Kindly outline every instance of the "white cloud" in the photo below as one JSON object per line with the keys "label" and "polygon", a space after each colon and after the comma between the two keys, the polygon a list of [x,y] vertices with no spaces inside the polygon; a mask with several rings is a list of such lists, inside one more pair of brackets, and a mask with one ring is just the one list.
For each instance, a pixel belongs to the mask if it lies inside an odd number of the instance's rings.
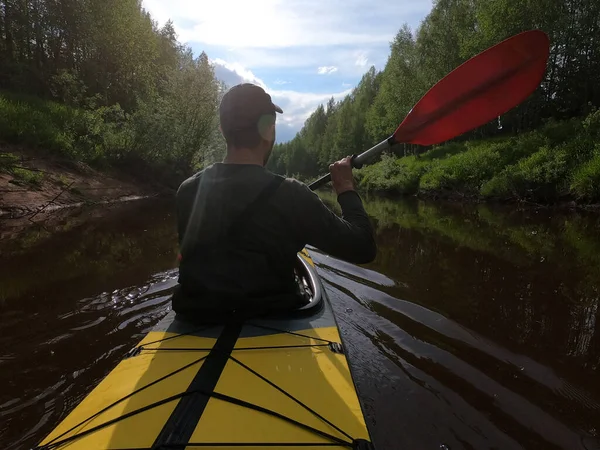
{"label": "white cloud", "polygon": [[[432,7],[432,0],[255,0],[251,2],[247,0],[142,0],[143,6],[160,26],[172,19],[179,42],[190,44],[196,54],[205,50],[213,62],[217,77],[230,86],[246,80],[265,87],[284,110],[279,126],[297,131],[316,106],[332,97],[339,99],[348,93],[371,64],[379,70],[383,69],[390,51],[389,44],[404,22],[414,29]],[[339,92],[335,92],[339,74],[346,81],[341,86]],[[269,80],[269,86],[265,86],[264,80]]]}
{"label": "white cloud", "polygon": [[317,51],[310,47],[296,47],[292,49],[234,49],[220,55],[223,59],[236,61],[246,67],[250,67],[256,70],[261,69],[287,69],[294,70],[303,69],[315,72],[314,67],[333,66],[338,68],[337,74],[351,75],[361,75],[366,71],[366,67],[358,66],[356,63],[361,51],[368,55],[368,64],[382,70],[389,55],[389,45],[375,47],[370,47],[366,50],[359,51],[351,47],[333,47],[330,51],[324,52]]}
{"label": "white cloud", "polygon": [[251,71],[246,69],[238,63],[230,63],[219,59],[212,61],[217,77],[230,85],[238,84],[244,82],[251,82],[260,85],[271,95],[273,102],[281,107],[284,113],[278,115],[278,129],[284,128],[280,134],[283,137],[290,138],[298,132],[306,120],[319,104],[326,104],[328,100],[332,97],[337,100],[340,100],[350,93],[352,89],[345,89],[338,92],[322,93],[308,93],[282,89],[271,89],[260,79],[255,76]]}
{"label": "white cloud", "polygon": [[251,2],[244,0],[199,1],[195,0],[144,0],[143,4],[160,24],[171,18],[174,22],[181,40],[188,42],[200,42],[210,45],[241,48],[285,48],[293,46],[311,46],[358,45],[372,43],[388,43],[402,23],[430,8],[431,0],[415,0],[399,2],[380,0],[373,4],[375,0],[256,0]]}
{"label": "white cloud", "polygon": [[321,75],[326,74],[331,74],[337,71],[339,69],[335,66],[322,66],[317,69],[317,73]]}
{"label": "white cloud", "polygon": [[369,60],[368,61],[367,53],[363,51],[357,53],[355,64],[360,67],[364,67],[368,64]]}
{"label": "white cloud", "polygon": [[215,70],[215,76],[230,86],[241,83],[243,81],[254,83],[266,89],[264,82],[257,77],[249,70],[238,63],[230,63],[219,58],[210,60]]}
{"label": "white cloud", "polygon": [[284,114],[278,116],[278,122],[289,126],[299,131],[306,120],[319,104],[325,104],[332,96],[336,100],[340,100],[350,93],[352,89],[347,89],[339,92],[325,93],[305,93],[289,90],[277,90],[271,89],[267,91],[272,97],[274,102],[283,108]]}

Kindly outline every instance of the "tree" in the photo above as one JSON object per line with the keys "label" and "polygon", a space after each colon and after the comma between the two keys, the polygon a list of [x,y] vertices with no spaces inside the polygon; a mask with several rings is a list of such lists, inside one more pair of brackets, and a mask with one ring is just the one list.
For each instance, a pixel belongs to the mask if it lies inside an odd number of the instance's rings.
{"label": "tree", "polygon": [[[438,81],[469,58],[509,37],[526,30],[541,29],[549,35],[551,43],[551,53],[546,76],[539,89],[524,102],[502,117],[503,133],[517,133],[533,129],[549,118],[567,118],[585,115],[594,107],[600,107],[600,3],[596,0],[527,0],[516,2],[509,0],[435,0],[432,10],[414,33],[405,23],[390,44],[390,55],[383,71],[378,73],[371,67],[355,89],[345,98],[337,102],[330,98],[326,107],[320,106],[304,125],[293,145],[301,142],[310,156],[316,159],[318,170],[323,171],[332,160],[350,153],[357,153],[389,136],[421,97]],[[490,124],[460,136],[457,140],[486,137],[497,133],[496,124]],[[397,149],[398,154],[405,154],[405,145]],[[285,143],[280,150],[285,153],[287,148]]]}

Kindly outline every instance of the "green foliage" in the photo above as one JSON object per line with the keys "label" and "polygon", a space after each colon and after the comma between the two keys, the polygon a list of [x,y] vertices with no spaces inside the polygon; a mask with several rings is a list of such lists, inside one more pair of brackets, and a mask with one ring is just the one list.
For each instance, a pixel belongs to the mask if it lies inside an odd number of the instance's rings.
{"label": "green foliage", "polygon": [[7,171],[8,171],[18,162],[18,158],[17,156],[10,153],[8,153],[0,152],[0,172]]}
{"label": "green foliage", "polygon": [[435,146],[424,154],[418,155],[419,160],[430,160],[442,159],[450,157],[453,155],[463,152],[466,148],[464,143],[457,142],[453,142],[448,144]]}
{"label": "green foliage", "polygon": [[595,138],[600,138],[600,110],[595,110],[586,117],[582,123],[583,127],[590,137]]}
{"label": "green foliage", "polygon": [[361,188],[367,191],[374,191],[406,194],[408,195],[417,193],[421,176],[427,171],[431,163],[425,160],[420,160],[413,156],[400,159],[395,158],[389,155],[383,155],[381,161],[377,164],[365,167],[357,173],[357,180]]}
{"label": "green foliage", "polygon": [[164,95],[156,95],[150,102],[140,102],[140,107],[133,117],[132,122],[135,137],[132,149],[135,157],[147,161],[154,161],[158,170],[162,172],[169,171],[169,178],[180,179],[188,175],[191,169],[207,162],[203,154],[198,161],[198,154],[209,147],[211,139],[215,138],[214,130],[218,127],[216,113],[218,105],[218,87],[206,55],[202,54],[196,61],[190,58],[185,60],[182,69],[168,77]]}
{"label": "green foliage", "polygon": [[423,193],[438,192],[459,192],[469,195],[478,194],[482,183],[488,180],[502,162],[501,152],[503,145],[480,143],[475,145],[468,145],[468,151],[448,157],[432,167],[421,179],[420,187]]}
{"label": "green foliage", "polygon": [[13,167],[10,171],[14,177],[13,181],[17,184],[29,186],[33,188],[39,188],[44,178],[41,172],[34,171],[23,168]]}
{"label": "green foliage", "polygon": [[400,158],[383,154],[381,161],[356,171],[360,188],[367,192],[373,191],[453,197],[460,196],[506,199],[522,199],[540,202],[554,202],[562,198],[574,198],[588,202],[600,200],[600,190],[596,186],[600,180],[600,146],[596,138],[598,114],[594,112],[583,120],[553,121],[538,130],[512,137],[489,139],[464,143],[455,142],[438,146],[418,156],[413,155]]}
{"label": "green foliage", "polygon": [[590,202],[600,200],[600,144],[596,144],[594,155],[590,160],[583,164],[574,171],[570,187],[572,193],[579,199]]}
{"label": "green foliage", "polygon": [[7,97],[3,92],[0,96],[0,137],[9,142],[18,143],[36,147],[43,146],[54,151],[61,151],[64,147],[70,148],[72,143],[68,141],[63,131],[66,123],[73,117],[73,111],[66,106],[51,102],[45,102],[37,98],[32,99],[23,95]]}
{"label": "green foliage", "polygon": [[194,59],[191,49],[179,43],[171,21],[159,28],[138,0],[86,0],[18,2],[0,1],[0,140],[47,150],[51,153],[101,166],[112,164],[159,181],[175,184],[214,157],[221,142],[217,135],[216,109],[223,87],[217,83],[206,53]]}
{"label": "green foliage", "polygon": [[532,155],[509,167],[501,173],[498,180],[491,185],[495,190],[488,186],[481,190],[483,195],[504,197],[505,196],[514,195],[531,198],[531,199],[548,201],[554,199],[561,191],[561,183],[568,171],[568,153],[565,148],[553,149],[545,146]]}
{"label": "green foliage", "polygon": [[[600,54],[598,50],[598,23],[596,18],[600,16],[600,3],[595,0],[562,1],[546,0],[519,2],[504,0],[436,0],[431,11],[414,31],[404,24],[390,43],[390,54],[384,69],[377,73],[372,67],[355,89],[344,98],[317,109],[294,140],[279,146],[272,168],[280,173],[302,173],[314,177],[326,171],[329,163],[343,156],[362,152],[392,134],[417,101],[438,81],[469,58],[509,37],[526,30],[541,29],[549,35],[552,44],[547,73],[539,88],[520,105],[502,116],[502,133],[493,122],[458,137],[456,141],[474,140],[485,141],[486,151],[478,144],[468,149],[469,155],[433,165],[436,172],[429,172],[422,182],[424,188],[449,190],[461,186],[466,192],[477,195],[482,185],[486,195],[505,194],[511,191],[508,178],[496,179],[492,176],[503,167],[530,156],[546,145],[550,149],[568,142],[581,133],[598,138],[600,134],[600,113],[594,111],[600,104]],[[414,193],[422,172],[422,165],[408,169],[404,165],[413,165],[408,160],[402,163],[383,161],[381,167],[362,171],[364,188]],[[566,151],[580,163],[589,158],[589,150],[583,145],[571,143]],[[415,145],[398,145],[391,151],[397,156],[417,155],[425,150]],[[532,175],[532,183],[523,183],[535,191],[543,175]],[[430,151],[428,158],[434,160],[443,159]],[[499,142],[502,148],[491,149],[494,142]],[[591,113],[584,124],[580,119]],[[517,136],[506,144],[509,135]],[[444,146],[438,146],[438,150],[445,153]]]}
{"label": "green foliage", "polygon": [[[0,136],[7,142],[45,149],[56,154],[90,163],[99,163],[111,160],[118,148],[128,146],[125,119],[118,105],[90,110],[77,109],[63,104],[24,95],[10,96],[2,94],[0,98]],[[121,123],[114,118],[118,115],[122,116]]]}

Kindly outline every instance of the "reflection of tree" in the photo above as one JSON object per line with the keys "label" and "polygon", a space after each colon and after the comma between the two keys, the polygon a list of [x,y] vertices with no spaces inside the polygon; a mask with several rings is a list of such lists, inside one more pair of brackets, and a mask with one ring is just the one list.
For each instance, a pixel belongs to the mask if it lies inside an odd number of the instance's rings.
{"label": "reflection of tree", "polygon": [[600,364],[600,310],[598,289],[600,278],[600,221],[596,216],[580,214],[562,214],[554,212],[478,205],[440,204],[428,202],[381,199],[367,197],[364,205],[377,228],[378,258],[369,267],[401,282],[402,288],[381,288],[394,296],[424,305],[429,309],[437,311],[519,353],[525,354],[556,369],[572,382],[583,383],[589,391],[600,394],[600,389],[592,380]]}
{"label": "reflection of tree", "polygon": [[[99,214],[98,210],[89,212],[94,220],[84,221],[77,212],[73,217],[66,217],[47,232],[34,227],[19,240],[12,242],[10,248],[5,247],[0,260],[1,286],[0,299],[6,301],[39,291],[43,293],[53,286],[73,284],[96,284],[99,293],[107,289],[107,280],[111,287],[115,281],[127,286],[126,278],[132,274],[141,274],[144,280],[147,274],[176,267],[176,221],[168,215],[172,206],[154,201],[123,205],[112,209],[103,209],[104,214]],[[90,295],[98,292],[90,291],[83,295]]]}

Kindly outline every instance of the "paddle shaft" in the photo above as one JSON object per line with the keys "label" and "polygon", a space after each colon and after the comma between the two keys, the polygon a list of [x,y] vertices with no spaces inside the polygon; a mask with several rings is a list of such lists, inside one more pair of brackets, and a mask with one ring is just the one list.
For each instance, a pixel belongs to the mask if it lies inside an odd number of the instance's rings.
{"label": "paddle shaft", "polygon": [[[393,136],[386,139],[360,154],[352,157],[352,167],[358,169],[362,167],[364,163],[374,156],[390,148],[395,141]],[[315,190],[329,182],[331,179],[331,174],[329,173],[307,185],[311,190]]]}

